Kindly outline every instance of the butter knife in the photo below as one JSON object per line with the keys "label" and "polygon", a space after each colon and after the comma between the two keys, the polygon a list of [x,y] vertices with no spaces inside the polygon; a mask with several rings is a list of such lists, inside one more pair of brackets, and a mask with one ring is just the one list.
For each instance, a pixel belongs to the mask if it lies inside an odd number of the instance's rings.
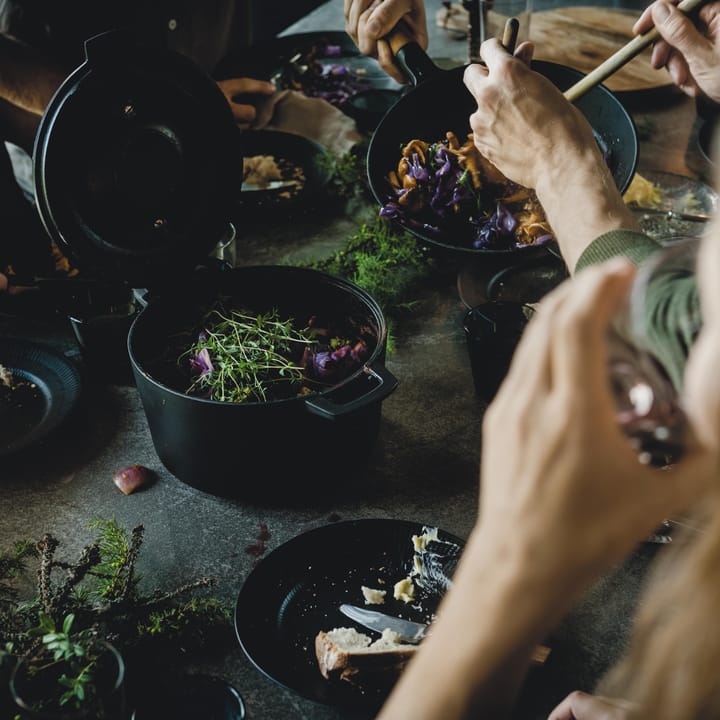
{"label": "butter knife", "polygon": [[399,639],[404,643],[417,644],[425,637],[428,628],[427,624],[414,622],[348,604],[342,604],[339,609],[343,614],[367,628],[380,633],[387,629],[397,634]]}
{"label": "butter knife", "polygon": [[[409,621],[382,613],[347,604],[342,604],[339,609],[343,614],[369,629],[381,633],[386,629],[390,629],[397,634],[399,639],[404,643],[417,644],[426,636],[429,626],[428,624]],[[533,650],[530,660],[533,665],[543,665],[552,650],[544,645],[537,645]]]}

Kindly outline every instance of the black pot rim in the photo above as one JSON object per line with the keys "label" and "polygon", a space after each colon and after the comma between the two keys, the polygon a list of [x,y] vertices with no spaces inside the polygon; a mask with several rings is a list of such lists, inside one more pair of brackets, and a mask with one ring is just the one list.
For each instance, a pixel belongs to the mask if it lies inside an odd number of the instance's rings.
{"label": "black pot rim", "polygon": [[354,372],[339,382],[321,391],[316,391],[300,396],[262,401],[251,401],[236,403],[190,395],[164,384],[148,373],[135,356],[132,345],[137,327],[144,322],[143,315],[158,303],[169,301],[161,296],[152,300],[137,314],[130,327],[127,338],[127,347],[132,369],[135,374],[156,387],[178,398],[203,405],[226,407],[241,407],[276,406],[303,403],[309,399],[331,393],[354,382],[361,376],[367,374],[367,368],[375,362],[384,350],[387,338],[387,325],[382,310],[376,300],[365,290],[351,281],[316,269],[292,266],[270,265],[235,267],[224,272],[240,274],[244,272],[259,271],[289,273],[297,275],[303,274],[340,287],[362,301],[372,313],[377,323],[378,335],[376,345],[368,359]]}

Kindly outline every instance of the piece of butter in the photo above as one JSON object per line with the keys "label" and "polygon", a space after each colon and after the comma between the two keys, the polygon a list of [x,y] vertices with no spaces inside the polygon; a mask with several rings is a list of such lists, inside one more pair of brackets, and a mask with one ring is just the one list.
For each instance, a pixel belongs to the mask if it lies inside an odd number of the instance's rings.
{"label": "piece of butter", "polygon": [[408,603],[415,599],[415,585],[410,577],[407,577],[395,583],[393,593],[395,599]]}
{"label": "piece of butter", "polygon": [[438,529],[435,527],[424,530],[426,531],[421,535],[413,535],[412,540],[415,552],[424,552],[429,542],[434,541],[438,541]]}
{"label": "piece of butter", "polygon": [[384,604],[387,591],[361,586],[361,588],[364,598],[365,604]]}

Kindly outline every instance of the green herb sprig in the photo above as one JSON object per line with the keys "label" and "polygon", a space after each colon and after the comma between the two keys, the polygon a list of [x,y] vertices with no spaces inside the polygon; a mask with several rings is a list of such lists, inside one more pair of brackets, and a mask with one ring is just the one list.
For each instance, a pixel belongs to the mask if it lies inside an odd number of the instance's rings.
{"label": "green herb sprig", "polygon": [[228,402],[267,401],[270,387],[277,383],[302,383],[304,375],[304,367],[292,361],[291,357],[301,357],[303,349],[314,341],[307,330],[294,330],[292,319],[281,321],[277,309],[256,315],[233,309],[226,312],[216,309],[208,314],[203,323],[203,331],[194,345],[179,357],[179,363],[186,363],[199,355],[203,350],[207,350],[212,364],[212,371],[201,373],[194,378],[188,390],[192,394],[208,395],[212,399]]}

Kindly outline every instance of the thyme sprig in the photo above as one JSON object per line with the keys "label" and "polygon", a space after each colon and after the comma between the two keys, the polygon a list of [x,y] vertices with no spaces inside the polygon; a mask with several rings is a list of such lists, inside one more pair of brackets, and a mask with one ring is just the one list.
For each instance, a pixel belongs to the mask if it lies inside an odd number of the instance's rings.
{"label": "thyme sprig", "polygon": [[188,393],[206,395],[212,399],[228,402],[267,401],[269,388],[276,383],[302,383],[304,367],[292,361],[293,356],[301,357],[304,348],[309,347],[313,340],[307,329],[295,330],[292,319],[281,321],[276,308],[264,314],[251,314],[235,309],[224,311],[215,308],[206,317],[197,341],[179,357],[179,362],[205,363],[188,388]]}

